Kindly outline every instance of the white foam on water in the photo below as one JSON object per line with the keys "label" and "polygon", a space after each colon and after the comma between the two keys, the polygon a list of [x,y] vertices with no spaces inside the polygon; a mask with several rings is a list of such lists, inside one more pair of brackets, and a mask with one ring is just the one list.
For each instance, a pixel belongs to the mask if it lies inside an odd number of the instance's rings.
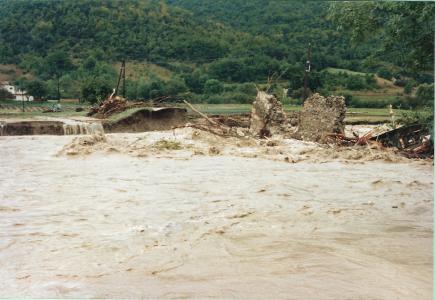
{"label": "white foam on water", "polygon": [[0,124],[0,136],[3,136],[4,128],[5,124],[6,123],[2,122]]}
{"label": "white foam on water", "polygon": [[64,123],[63,127],[65,136],[66,135],[89,135],[93,134],[104,133],[104,129],[101,123],[91,123],[83,122],[72,120],[63,120],[61,121]]}

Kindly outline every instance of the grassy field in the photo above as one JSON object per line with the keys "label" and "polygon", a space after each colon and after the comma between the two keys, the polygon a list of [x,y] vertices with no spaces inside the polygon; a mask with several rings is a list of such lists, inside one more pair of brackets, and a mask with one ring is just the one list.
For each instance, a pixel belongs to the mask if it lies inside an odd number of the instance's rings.
{"label": "grassy field", "polygon": [[[386,108],[377,109],[373,108],[348,108],[346,116],[346,122],[350,123],[371,122],[390,122],[390,117],[389,110]],[[195,107],[201,111],[208,114],[224,115],[228,115],[242,113],[249,113],[251,109],[251,104],[196,104]],[[285,111],[290,112],[299,111],[301,110],[301,106],[288,105],[284,105]],[[396,117],[407,110],[395,110]]]}
{"label": "grassy field", "polygon": [[[49,100],[47,101],[24,101],[24,106],[27,107],[40,107],[49,108],[58,103],[58,101],[56,100]],[[61,101],[61,106],[67,108],[73,108],[80,107],[89,106],[89,104],[84,103],[69,102],[65,101]],[[5,106],[17,106],[22,107],[22,101],[10,100],[0,100],[0,105]]]}
{"label": "grassy field", "polygon": [[[131,80],[137,80],[141,79],[144,80],[148,80],[153,77],[157,77],[158,78],[166,81],[170,79],[172,75],[171,71],[163,67],[144,61],[142,62],[130,62],[126,71],[126,77]],[[114,69],[119,71],[122,64],[118,63],[114,65]]]}
{"label": "grassy field", "polygon": [[[6,100],[0,100],[0,119],[23,119],[21,118],[28,119],[43,117],[66,117],[85,116],[89,107],[88,104],[75,103],[67,102],[61,102],[62,112],[58,112],[44,113],[43,111],[52,107],[57,104],[57,101],[53,101],[39,102],[35,101],[29,102],[24,102],[24,113],[22,110],[22,101]],[[85,108],[83,112],[76,112],[75,109],[79,107]]]}
{"label": "grassy field", "polygon": [[326,68],[325,70],[330,73],[332,74],[336,74],[343,73],[350,75],[356,75],[365,76],[367,74],[371,74],[369,73],[365,73],[353,71],[345,69],[333,68]]}
{"label": "grassy field", "polygon": [[[53,113],[42,113],[43,109],[51,107],[58,102],[26,102],[25,106],[26,112],[21,112],[21,102],[11,101],[0,101],[0,119],[28,119],[44,117],[70,117],[85,116],[90,105],[75,103],[61,103],[62,107],[65,111]],[[349,123],[372,122],[388,122],[390,119],[389,110],[385,108],[376,109],[372,108],[348,108],[347,111],[346,121]],[[249,113],[251,109],[251,104],[195,104],[195,107],[202,112],[212,115],[225,115]],[[288,112],[294,112],[300,110],[302,106],[290,105],[284,105],[284,109]],[[123,117],[126,113],[122,113],[112,117],[112,119],[118,119]],[[78,112],[74,111],[78,107],[83,107],[86,111]],[[406,110],[395,110],[396,117]]]}
{"label": "grassy field", "polygon": [[336,94],[341,94],[350,95],[357,99],[367,102],[381,102],[384,104],[388,103],[393,105],[404,101],[405,97],[404,92],[402,87],[395,86],[391,80],[387,80],[379,77],[376,74],[357,72],[344,69],[330,68],[326,68],[327,71],[333,74],[344,73],[351,75],[358,75],[362,76],[369,75],[374,75],[377,82],[379,88],[372,90],[363,90],[355,91],[343,89],[339,89],[334,92]]}

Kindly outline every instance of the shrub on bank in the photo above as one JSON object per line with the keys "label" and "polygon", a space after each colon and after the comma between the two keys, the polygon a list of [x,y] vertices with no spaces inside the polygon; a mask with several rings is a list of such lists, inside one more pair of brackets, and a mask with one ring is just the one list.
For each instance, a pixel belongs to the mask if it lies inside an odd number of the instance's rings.
{"label": "shrub on bank", "polygon": [[228,92],[214,95],[210,95],[206,98],[204,102],[211,104],[247,104],[251,103],[255,100],[255,96],[250,95],[238,92]]}
{"label": "shrub on bank", "polygon": [[0,100],[10,100],[15,98],[14,95],[13,95],[8,91],[6,89],[0,88]]}
{"label": "shrub on bank", "polygon": [[374,100],[370,99],[362,99],[358,97],[348,95],[347,98],[348,99],[346,102],[349,107],[358,108],[386,108],[391,104],[394,108],[398,108],[407,109],[415,107],[415,104],[411,100],[411,98],[397,97],[393,99],[378,99]]}

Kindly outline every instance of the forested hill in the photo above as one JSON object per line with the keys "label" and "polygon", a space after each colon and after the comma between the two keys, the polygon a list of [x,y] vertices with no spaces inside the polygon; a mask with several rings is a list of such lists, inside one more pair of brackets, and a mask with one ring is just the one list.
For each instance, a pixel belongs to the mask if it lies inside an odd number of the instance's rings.
{"label": "forested hill", "polygon": [[[153,96],[178,94],[184,92],[202,95],[197,101],[210,101],[212,95],[228,94],[218,101],[249,101],[253,82],[262,83],[272,74],[281,74],[280,83],[291,91],[290,96],[297,98],[300,94],[308,44],[312,47],[312,74],[309,85],[313,90],[334,91],[340,88],[357,90],[377,88],[373,73],[381,74],[385,79],[402,78],[402,86],[409,84],[408,91],[419,84],[432,81],[433,60],[419,61],[418,57],[432,58],[433,40],[430,17],[435,8],[426,4],[402,4],[378,2],[351,2],[340,6],[331,14],[331,3],[319,1],[243,0],[0,0],[0,65],[19,66],[19,74],[25,74],[27,79],[39,80],[38,87],[45,85],[47,92],[40,92],[41,96],[56,97],[58,89],[63,90],[66,97],[84,97],[84,91],[102,94],[111,89],[116,78],[115,66],[125,59],[128,64],[127,95],[134,99],[146,99]],[[396,48],[394,55],[379,55],[383,46],[388,46],[384,41],[391,41]],[[366,39],[351,42],[352,32],[356,29],[367,32]],[[351,77],[329,72],[331,68],[335,70],[355,71]],[[251,83],[251,88],[236,88],[227,85]],[[385,35],[371,34],[372,23]],[[341,27],[352,24],[350,30],[338,30],[338,23],[345,21]],[[412,71],[404,62],[419,62]],[[3,81],[12,70],[0,71]],[[371,18],[374,13],[376,22],[368,22],[364,17]],[[392,30],[382,32],[384,24],[389,25]],[[411,34],[413,43],[402,43],[402,39],[408,41]],[[401,14],[408,7],[412,9],[406,14]],[[17,75],[7,80],[20,80]],[[426,41],[421,48],[419,41]],[[25,84],[25,78],[19,82]]]}
{"label": "forested hill", "polygon": [[46,0],[12,1],[0,1],[0,62],[7,62],[16,63],[23,59],[25,54],[44,56],[55,50],[65,50],[74,58],[83,58],[97,51],[106,59],[117,60],[123,58],[140,60],[145,59],[159,60],[157,59],[197,61],[214,59],[227,55],[230,46],[237,38],[233,32],[210,22],[204,22],[198,23],[187,11],[166,6],[163,1],[129,1],[107,0],[98,1],[80,0],[50,1]]}
{"label": "forested hill", "polygon": [[326,67],[361,68],[362,61],[373,52],[373,41],[361,43],[353,48],[346,33],[337,31],[327,18],[329,2],[313,1],[252,0],[248,1],[240,0],[167,0],[170,5],[181,7],[193,12],[201,20],[212,20],[230,26],[236,30],[270,38],[269,50],[267,54],[278,59],[284,58],[294,62],[305,60],[307,45],[311,42],[313,49],[313,61],[318,69]]}
{"label": "forested hill", "polygon": [[369,55],[369,47],[364,44],[350,50],[348,41],[342,34],[334,30],[326,19],[328,4],[321,2],[296,2],[252,0],[248,1],[236,0],[200,1],[178,0],[156,1],[150,0],[128,1],[106,0],[99,1],[79,0],[49,1],[45,0],[34,0],[30,1],[0,1],[0,62],[19,63],[24,59],[30,60],[32,55],[43,57],[54,50],[65,50],[74,58],[84,58],[96,52],[105,59],[115,61],[124,58],[132,60],[167,61],[173,60],[204,63],[225,57],[233,57],[242,58],[254,56],[265,56],[276,60],[289,62],[293,64],[304,62],[306,49],[309,42],[313,44],[313,60],[319,70],[325,66],[359,69],[363,59]]}

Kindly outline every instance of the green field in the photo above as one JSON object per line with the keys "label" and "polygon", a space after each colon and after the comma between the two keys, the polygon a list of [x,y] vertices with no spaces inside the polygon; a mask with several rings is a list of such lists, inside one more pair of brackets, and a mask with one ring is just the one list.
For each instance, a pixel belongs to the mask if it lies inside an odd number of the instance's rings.
{"label": "green field", "polygon": [[344,73],[350,75],[357,75],[364,76],[371,73],[365,73],[353,71],[345,69],[333,68],[326,68],[325,70],[330,73],[335,74]]}
{"label": "green field", "polygon": [[[375,123],[390,122],[390,117],[389,110],[386,108],[348,108],[347,111],[346,120],[349,124],[354,123],[362,123],[366,122],[371,123]],[[227,115],[245,113],[249,113],[251,109],[251,104],[198,104],[194,106],[202,112],[213,115]],[[301,106],[289,105],[284,105],[284,109],[288,112],[292,112],[301,110]],[[407,110],[395,110],[396,117],[402,113]]]}
{"label": "green field", "polygon": [[[23,106],[21,101],[7,100],[0,100],[0,119],[9,119],[13,118],[22,119],[20,118],[29,119],[41,117],[66,117],[85,116],[90,105],[85,104],[66,102],[61,102],[62,112],[58,112],[44,113],[43,111],[52,107],[57,104],[57,101],[50,101],[42,102],[34,101],[30,102],[24,101],[24,113],[22,110]],[[83,112],[76,112],[75,109],[79,107],[85,108]]]}
{"label": "green field", "polygon": [[[52,107],[57,101],[43,102],[25,102],[25,112],[21,112],[21,102],[11,101],[0,101],[0,119],[9,119],[13,118],[20,119],[22,118],[27,119],[45,117],[70,117],[85,116],[88,110],[89,105],[77,103],[61,103],[62,107],[65,111],[53,113],[42,113],[43,109]],[[389,122],[390,118],[389,111],[386,107],[377,109],[371,108],[348,108],[347,111],[346,121],[349,123],[372,122]],[[194,106],[200,111],[210,115],[223,115],[242,114],[249,113],[251,109],[251,104],[195,104]],[[302,106],[290,105],[284,105],[284,109],[288,112],[294,112],[300,110]],[[112,117],[112,119],[117,119],[124,116],[125,112]],[[78,112],[74,111],[78,107],[83,107],[86,111]],[[406,110],[395,110],[396,117]],[[176,106],[184,107],[184,105],[178,104]],[[190,114],[194,114],[191,110]]]}

